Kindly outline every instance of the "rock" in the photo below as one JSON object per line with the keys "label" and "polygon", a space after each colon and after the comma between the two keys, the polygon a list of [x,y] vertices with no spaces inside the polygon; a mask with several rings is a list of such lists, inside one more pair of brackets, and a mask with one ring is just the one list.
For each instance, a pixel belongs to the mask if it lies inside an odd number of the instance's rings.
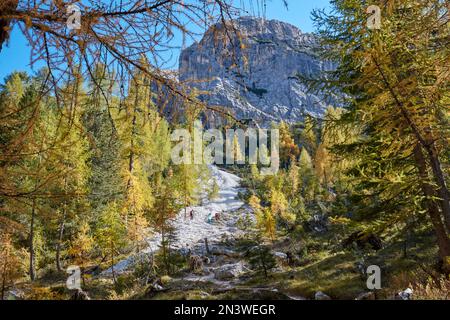
{"label": "rock", "polygon": [[280,252],[273,252],[273,255],[277,258],[281,260],[287,260],[287,254]]}
{"label": "rock", "polygon": [[210,249],[210,253],[213,255],[220,256],[220,255],[225,256],[232,258],[239,258],[240,256],[240,254],[232,250],[220,247],[213,247]]}
{"label": "rock", "polygon": [[237,262],[239,263],[231,264],[227,264],[213,270],[214,272],[214,277],[218,280],[230,280],[235,278],[244,273],[243,263],[241,262]]}
{"label": "rock", "polygon": [[365,261],[357,261],[355,264],[355,268],[359,274],[363,277],[366,277],[366,270],[367,268],[364,262]]}
{"label": "rock", "polygon": [[25,293],[22,291],[17,289],[13,289],[13,290],[8,291],[5,296],[5,300],[21,300],[25,299]]}
{"label": "rock", "polygon": [[287,259],[287,262],[289,266],[296,266],[300,264],[301,262],[297,254],[296,254],[292,251],[287,251],[286,255]]}
{"label": "rock", "polygon": [[367,234],[362,231],[357,231],[352,234],[343,241],[342,244],[344,248],[348,248],[349,247],[354,243],[359,247],[357,248],[363,249],[367,247],[368,246],[377,251],[382,249],[383,248],[383,244],[381,238],[376,235],[372,233]]}
{"label": "rock", "polygon": [[162,280],[158,279],[148,286],[145,293],[147,296],[152,297],[156,294],[160,292],[166,291],[169,289],[164,288],[161,283],[161,281]]}
{"label": "rock", "polygon": [[170,277],[165,276],[160,278],[158,277],[153,277],[147,282],[149,285],[147,289],[149,288],[153,288],[156,291],[164,291],[164,284],[168,284],[171,280]]}
{"label": "rock", "polygon": [[315,300],[331,300],[331,297],[330,297],[321,291],[319,291],[315,293]]}
{"label": "rock", "polygon": [[77,289],[71,297],[70,299],[73,300],[90,300],[90,298],[87,294],[87,293],[80,289]]}
{"label": "rock", "polygon": [[182,247],[178,250],[179,252],[182,256],[186,257],[190,255],[192,251],[189,247]]}
{"label": "rock", "polygon": [[365,292],[360,294],[354,299],[357,300],[375,300],[375,296],[374,292]]}
{"label": "rock", "polygon": [[308,300],[305,297],[301,296],[292,295],[288,295],[289,300],[293,300],[302,301]]}
{"label": "rock", "polygon": [[[227,297],[232,300],[234,299],[239,300],[294,300],[290,296],[284,293],[277,290],[274,290],[270,288],[245,288],[239,287],[241,288],[223,288],[217,289],[212,292],[212,295],[222,294],[226,293]],[[303,298],[298,300],[304,300]]]}
{"label": "rock", "polygon": [[211,264],[211,260],[210,258],[206,256],[202,256],[203,263],[209,265],[207,264]]}
{"label": "rock", "polygon": [[312,219],[307,222],[306,225],[309,230],[318,233],[323,233],[327,231],[329,226],[329,224],[328,217],[325,215],[317,214],[312,217]]}
{"label": "rock", "polygon": [[283,271],[282,267],[288,265],[288,258],[287,254],[286,254],[282,252],[272,252],[273,256],[274,256],[276,261],[278,265],[278,268],[281,269],[281,273]]}
{"label": "rock", "polygon": [[396,300],[412,300],[413,292],[414,291],[410,288],[407,288],[407,289],[398,293],[396,297]]}
{"label": "rock", "polygon": [[[322,61],[317,57],[318,42],[312,34],[303,33],[293,25],[275,20],[267,20],[260,18],[243,17],[233,20],[243,43],[242,48],[233,48],[225,38],[223,24],[219,23],[211,27],[205,34],[202,40],[183,50],[180,57],[179,74],[180,81],[207,93],[199,98],[211,105],[218,105],[230,108],[237,118],[249,124],[256,122],[264,126],[281,119],[293,123],[300,121],[307,114],[319,117],[325,113],[327,105],[322,98],[308,91],[305,85],[298,81],[298,75],[310,77],[325,71],[334,69],[333,62]],[[210,119],[216,125],[222,121],[212,113]]]}
{"label": "rock", "polygon": [[152,288],[157,292],[164,291],[164,289],[161,285],[157,284],[153,284]]}

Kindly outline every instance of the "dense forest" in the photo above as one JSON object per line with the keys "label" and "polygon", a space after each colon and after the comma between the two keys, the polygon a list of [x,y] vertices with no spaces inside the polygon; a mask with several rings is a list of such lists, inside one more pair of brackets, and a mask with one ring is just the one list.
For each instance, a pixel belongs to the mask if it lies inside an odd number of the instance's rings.
{"label": "dense forest", "polygon": [[[260,175],[263,163],[208,166],[204,164],[175,164],[170,157],[175,144],[170,133],[181,128],[193,133],[196,120],[203,119],[212,112],[225,119],[218,129],[246,129],[250,126],[221,108],[205,105],[194,91],[163,77],[164,72],[156,70],[142,48],[132,58],[120,54],[151,41],[146,31],[131,44],[114,47],[116,40],[87,27],[79,58],[61,43],[72,39],[38,26],[40,22],[57,23],[34,8],[16,10],[33,18],[24,28],[36,32],[45,49],[52,42],[69,61],[64,73],[57,67],[59,60],[47,51],[47,66],[32,74],[13,72],[2,81],[0,89],[0,299],[259,299],[385,299],[404,298],[404,292],[412,292],[413,299],[448,299],[450,290],[450,109],[450,35],[448,0],[373,1],[383,9],[382,28],[368,29],[367,1],[332,0],[332,10],[315,10],[313,17],[323,51],[317,52],[323,59],[333,61],[337,67],[317,78],[297,74],[296,80],[334,101],[321,118],[305,115],[303,122],[274,121],[269,128],[279,130],[280,169],[276,175]],[[189,233],[194,223],[211,202],[220,208],[206,214],[210,226],[225,229],[233,221],[233,238],[185,244],[193,250],[178,247],[180,235]],[[157,14],[168,24],[178,25],[167,4],[161,4],[164,12],[144,8],[128,14]],[[78,291],[66,286],[68,266],[79,266],[81,287]],[[381,287],[367,288],[370,265],[381,268]],[[0,7],[0,23],[11,21],[15,9]],[[117,62],[101,61],[103,50],[109,50]],[[208,13],[227,19],[227,6]],[[149,252],[150,239],[158,234],[158,245]],[[207,279],[208,265],[213,266],[216,280]],[[168,116],[167,108],[174,107],[182,116]],[[166,96],[177,96],[176,103],[160,102]],[[94,24],[101,20],[97,9],[89,21]],[[89,58],[89,44],[101,51]],[[241,207],[225,207],[234,200],[243,202]],[[232,189],[237,198],[221,201]],[[243,154],[248,150],[235,144],[234,152]],[[239,186],[226,182],[239,176]],[[147,24],[138,19],[137,30]],[[241,269],[223,270],[231,265]],[[112,21],[106,20],[104,33]],[[125,64],[129,77],[123,76]],[[120,267],[125,260],[128,269]]]}

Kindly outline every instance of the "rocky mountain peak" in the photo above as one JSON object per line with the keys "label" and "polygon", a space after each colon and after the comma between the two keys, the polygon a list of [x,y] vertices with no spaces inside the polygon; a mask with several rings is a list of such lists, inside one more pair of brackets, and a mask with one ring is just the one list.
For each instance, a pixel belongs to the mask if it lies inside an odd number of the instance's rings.
{"label": "rocky mountain peak", "polygon": [[320,97],[308,93],[304,85],[298,81],[298,75],[312,76],[333,67],[330,62],[322,61],[317,57],[318,44],[312,34],[303,33],[293,25],[275,20],[265,20],[261,18],[243,17],[233,22],[234,32],[219,23],[208,30],[200,42],[194,44],[182,51],[180,59],[179,76],[181,81],[204,92],[201,98],[210,105],[227,107],[240,119],[252,119],[262,124],[282,120],[293,122],[302,120],[306,114],[321,117],[327,107]]}

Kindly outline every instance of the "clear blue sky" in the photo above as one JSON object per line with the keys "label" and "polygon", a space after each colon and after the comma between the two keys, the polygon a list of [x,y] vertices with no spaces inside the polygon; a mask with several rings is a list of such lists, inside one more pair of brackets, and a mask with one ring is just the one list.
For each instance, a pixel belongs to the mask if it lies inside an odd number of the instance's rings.
{"label": "clear blue sky", "polygon": [[[275,19],[293,24],[298,27],[304,32],[310,32],[314,31],[311,19],[311,11],[316,8],[324,8],[329,7],[329,0],[288,0],[288,11],[284,6],[282,0],[268,0],[266,16],[269,19]],[[32,70],[30,66],[30,53],[25,39],[16,27],[12,33],[8,47],[4,47],[0,54],[0,83],[2,83],[5,76],[14,71],[35,71],[44,65],[41,63],[35,65]],[[257,14],[255,6],[255,14]]]}

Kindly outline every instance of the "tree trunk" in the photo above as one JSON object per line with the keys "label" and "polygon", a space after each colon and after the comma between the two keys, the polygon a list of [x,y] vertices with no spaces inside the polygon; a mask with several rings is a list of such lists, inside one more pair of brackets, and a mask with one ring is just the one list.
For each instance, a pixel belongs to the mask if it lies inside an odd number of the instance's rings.
{"label": "tree trunk", "polygon": [[114,268],[114,245],[111,239],[111,267],[113,279],[113,282],[116,283],[116,280]]}
{"label": "tree trunk", "polygon": [[[57,245],[56,248],[56,256],[55,258],[57,271],[61,272],[62,271],[61,264],[61,250],[64,232],[65,224],[67,209],[67,205],[66,200],[64,200],[63,209],[62,215],[59,228]],[[64,180],[64,192],[66,192],[67,185],[67,181],[65,178]]]}
{"label": "tree trunk", "polygon": [[188,194],[187,177],[187,172],[186,163],[183,168],[184,172],[184,199],[185,203],[184,214],[184,218],[186,221],[187,217],[187,213],[188,199]]}
{"label": "tree trunk", "polygon": [[260,259],[261,258],[262,265],[263,267],[263,271],[266,279],[267,277],[268,279],[268,274],[266,265],[263,257],[261,255]]}
{"label": "tree trunk", "polygon": [[[443,214],[447,231],[450,232],[450,195],[441,166],[438,154],[433,137],[426,138],[422,135],[421,131],[417,125],[412,119],[394,89],[384,72],[381,65],[380,65],[373,55],[372,57],[374,62],[383,79],[384,84],[391,94],[400,109],[403,116],[419,143],[418,145],[424,148],[425,150],[432,169],[434,179],[439,188],[438,193],[441,199],[441,207]],[[422,162],[425,166],[425,173],[427,176],[426,163],[422,150],[419,150]],[[431,128],[427,128],[429,132],[431,132]]]}
{"label": "tree trunk", "polygon": [[1,295],[1,300],[4,300],[4,297],[6,289],[7,266],[8,262],[9,254],[11,253],[7,252],[5,258],[5,260],[3,264],[2,282]]}
{"label": "tree trunk", "polygon": [[29,259],[29,267],[30,281],[34,281],[36,276],[35,267],[35,261],[34,240],[34,231],[35,217],[36,203],[36,199],[33,199],[31,215],[30,229],[29,240],[29,250],[30,254]]}
{"label": "tree trunk", "polygon": [[59,272],[62,271],[60,257],[61,259],[61,252],[62,242],[64,233],[66,214],[66,206],[64,205],[62,218],[60,224],[59,228],[59,232],[57,244],[56,249],[56,267]]}
{"label": "tree trunk", "polygon": [[443,262],[443,267],[444,271],[448,272],[450,271],[450,267],[447,260],[449,259],[450,255],[450,240],[441,217],[437,203],[433,199],[435,193],[432,187],[428,182],[428,174],[425,159],[420,145],[417,145],[414,151],[416,163],[419,171],[419,177],[421,185],[424,195],[427,199],[425,201],[430,219],[432,223],[436,234],[439,251],[439,255]]}
{"label": "tree trunk", "polygon": [[165,234],[165,229],[166,228],[162,227],[161,238],[162,243],[162,247],[163,259],[167,274],[171,273],[170,272],[169,267],[170,269],[167,257],[167,246]]}
{"label": "tree trunk", "polygon": [[441,207],[446,226],[449,233],[450,231],[450,197],[448,189],[446,183],[444,175],[438,155],[434,144],[431,144],[427,150],[428,156],[431,166],[435,180],[439,188],[438,190],[438,194],[441,199]]}
{"label": "tree trunk", "polygon": [[140,245],[138,227],[139,229],[136,213],[134,216],[134,225],[135,231],[134,237],[136,248],[136,253],[139,254],[140,250]]}
{"label": "tree trunk", "polygon": [[[133,182],[132,177],[134,170],[135,155],[134,144],[134,138],[137,118],[136,114],[136,110],[138,101],[138,95],[136,92],[135,103],[133,110],[132,127],[130,133],[130,150],[128,162],[128,169],[130,176],[129,180],[128,178],[126,189],[127,193],[129,193],[129,191],[133,186]],[[125,226],[128,227],[128,215],[130,214],[129,209],[125,214],[124,220],[125,222]]]}
{"label": "tree trunk", "polygon": [[208,242],[208,238],[206,238],[204,239],[205,245],[205,247],[207,255],[210,255],[210,251]]}

